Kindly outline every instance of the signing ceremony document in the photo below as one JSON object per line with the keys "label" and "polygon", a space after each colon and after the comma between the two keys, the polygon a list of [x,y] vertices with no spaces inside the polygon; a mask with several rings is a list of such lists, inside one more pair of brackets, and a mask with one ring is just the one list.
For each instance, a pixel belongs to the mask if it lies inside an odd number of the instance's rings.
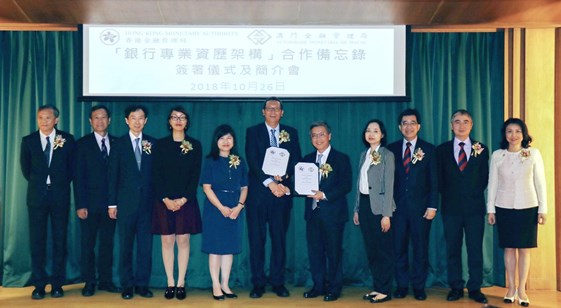
{"label": "signing ceremony document", "polygon": [[319,191],[319,170],[316,164],[312,163],[307,163],[301,162],[295,165],[295,190],[298,194],[303,195],[311,195],[316,194],[312,191]]}
{"label": "signing ceremony document", "polygon": [[266,152],[263,163],[262,168],[263,172],[268,175],[275,176],[279,175],[280,176],[285,176],[289,160],[290,153],[286,149],[275,147],[269,147]]}

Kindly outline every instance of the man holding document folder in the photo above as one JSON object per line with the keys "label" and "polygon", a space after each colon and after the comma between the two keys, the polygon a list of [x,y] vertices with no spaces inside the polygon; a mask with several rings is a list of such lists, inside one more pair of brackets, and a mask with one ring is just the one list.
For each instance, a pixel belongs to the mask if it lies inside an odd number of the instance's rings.
{"label": "man holding document folder", "polygon": [[313,298],[323,295],[324,301],[333,301],[339,298],[342,288],[342,241],[345,223],[348,219],[348,213],[346,195],[352,190],[352,174],[350,161],[348,156],[336,150],[330,145],[331,135],[331,130],[327,122],[313,122],[310,129],[311,142],[316,150],[304,157],[303,162],[316,163],[318,167],[319,189],[307,196],[305,203],[305,213],[307,241],[311,275],[314,283],[313,288],[302,295],[306,298]]}
{"label": "man holding document folder", "polygon": [[[300,160],[301,154],[297,132],[294,128],[280,124],[280,120],[284,113],[282,104],[278,98],[272,97],[266,100],[262,110],[265,122],[248,128],[246,132],[246,156],[249,167],[248,195],[246,209],[250,250],[250,258],[253,288],[250,293],[250,298],[260,298],[265,292],[265,287],[267,280],[264,269],[265,263],[265,247],[268,225],[271,243],[271,255],[269,277],[269,281],[275,294],[280,297],[289,297],[289,292],[284,285],[284,272],[286,260],[286,235],[292,203],[288,182],[292,181],[295,164]],[[285,172],[281,174],[268,175],[263,171],[265,156],[272,151],[276,153],[282,152],[286,154],[285,149],[289,153],[289,159]]]}

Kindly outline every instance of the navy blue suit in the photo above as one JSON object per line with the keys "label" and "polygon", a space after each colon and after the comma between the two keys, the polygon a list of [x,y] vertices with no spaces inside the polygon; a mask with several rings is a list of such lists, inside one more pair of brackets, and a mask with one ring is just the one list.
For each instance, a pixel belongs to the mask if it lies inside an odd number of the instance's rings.
{"label": "navy blue suit", "polygon": [[[93,132],[78,140],[76,154],[76,174],[74,182],[74,192],[76,209],[87,209],[88,215],[86,219],[80,219],[81,229],[81,274],[84,281],[90,283],[96,283],[96,266],[100,284],[112,284],[112,267],[115,225],[116,221],[109,217],[107,212],[108,198],[108,159],[104,158]],[[113,136],[107,134],[105,143],[110,147],[109,155],[115,140]],[[99,251],[96,263],[95,252],[96,243],[98,243]]]}
{"label": "navy blue suit", "polygon": [[479,291],[483,280],[483,260],[482,247],[486,209],[484,192],[488,184],[489,168],[488,162],[489,158],[489,149],[482,143],[483,151],[476,156],[471,149],[465,149],[466,153],[470,157],[464,170],[460,172],[454,153],[454,145],[452,140],[437,146],[439,188],[442,198],[441,212],[443,220],[447,250],[448,282],[452,289],[464,289],[464,282],[462,272],[462,251],[464,232],[468,257],[469,280],[466,285],[469,291]]}
{"label": "navy blue suit", "polygon": [[[143,149],[141,153],[141,169],[138,168],[129,132],[115,141],[112,147],[109,162],[109,196],[108,205],[117,205],[117,226],[119,233],[120,254],[119,259],[120,278],[121,286],[125,288],[136,287],[147,287],[149,282],[151,273],[152,239],[151,227],[152,207],[154,200],[152,189],[152,154]],[[142,141],[147,140],[151,145],[153,150],[156,140],[144,133]],[[136,262],[133,262],[133,248],[136,237]],[[133,276],[133,263],[135,263],[135,273]]]}
{"label": "navy blue suit", "polygon": [[[406,174],[402,163],[403,153],[403,139],[388,145],[388,149],[393,153],[395,158],[394,199],[396,206],[396,210],[393,215],[392,226],[394,238],[396,274],[397,288],[408,288],[410,283],[415,290],[424,290],[429,267],[428,258],[429,237],[431,222],[423,217],[428,208],[437,209],[438,184],[435,146],[417,137],[415,148],[410,150],[413,154],[417,149],[421,149],[424,153],[423,159],[411,164],[410,171]],[[413,259],[411,270],[409,270],[409,255],[408,251],[410,240],[413,248]]]}
{"label": "navy blue suit", "polygon": [[[321,293],[330,293],[336,296],[340,295],[343,283],[342,276],[342,241],[345,223],[348,219],[348,205],[346,196],[352,189],[352,169],[349,158],[346,154],[339,152],[332,147],[326,161],[333,169],[328,175],[321,178],[319,188],[325,195],[326,200],[317,201],[317,208],[313,210],[313,198],[305,198],[305,214],[309,263],[315,290]],[[303,162],[316,163],[317,150],[304,157]]]}
{"label": "navy blue suit", "polygon": [[[47,229],[47,222],[50,216],[52,228],[52,243],[53,247],[52,262],[52,276],[50,283],[55,287],[63,286],[65,280],[67,229],[70,200],[70,184],[73,178],[75,142],[73,136],[57,129],[55,135],[60,136],[66,140],[63,146],[55,148],[55,141],[51,139],[52,155],[48,166],[43,151],[39,130],[23,138],[21,143],[20,162],[22,173],[28,182],[27,193],[27,201],[29,220],[32,269],[32,282],[36,287],[43,288],[50,281],[46,271]],[[50,187],[45,183],[50,175]]]}
{"label": "navy blue suit", "polygon": [[[267,282],[264,269],[265,261],[265,246],[268,223],[271,242],[270,283],[274,286],[284,285],[284,271],[286,260],[286,234],[289,222],[289,217],[292,204],[292,196],[277,197],[272,194],[269,188],[264,186],[262,182],[271,177],[263,173],[262,166],[266,151],[270,146],[269,132],[264,122],[255,126],[249,127],[246,132],[246,156],[249,168],[248,185],[248,195],[246,209],[250,250],[250,259],[252,275],[252,284],[257,287],[264,287]],[[283,185],[288,185],[294,173],[294,167],[301,157],[301,153],[297,131],[291,127],[280,124],[280,131],[286,131],[290,137],[290,141],[280,143],[279,147],[288,150],[290,156],[287,171],[288,178],[283,181]]]}

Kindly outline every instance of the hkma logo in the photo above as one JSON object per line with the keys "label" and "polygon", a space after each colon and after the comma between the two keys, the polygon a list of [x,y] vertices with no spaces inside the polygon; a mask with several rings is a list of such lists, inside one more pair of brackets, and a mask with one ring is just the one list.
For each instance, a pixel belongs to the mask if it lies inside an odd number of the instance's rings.
{"label": "hkma logo", "polygon": [[266,43],[270,38],[271,40],[271,35],[269,35],[266,31],[262,30],[254,30],[254,31],[250,33],[247,37],[250,41],[257,45],[262,45]]}
{"label": "hkma logo", "polygon": [[119,40],[120,37],[119,32],[113,29],[107,29],[103,31],[102,31],[100,35],[100,39],[103,44],[108,45],[112,45],[116,44]]}

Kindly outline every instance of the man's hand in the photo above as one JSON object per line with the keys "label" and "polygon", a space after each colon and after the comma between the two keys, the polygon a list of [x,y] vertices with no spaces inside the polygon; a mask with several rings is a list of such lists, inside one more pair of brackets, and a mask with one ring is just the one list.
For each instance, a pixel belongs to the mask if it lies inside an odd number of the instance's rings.
{"label": "man's hand", "polygon": [[425,212],[424,216],[423,217],[428,220],[433,220],[436,214],[436,210],[434,209],[427,209]]}
{"label": "man's hand", "polygon": [[84,208],[76,210],[76,213],[79,218],[83,220],[87,218],[88,216],[88,212],[87,208]]}
{"label": "man's hand", "polygon": [[117,208],[109,208],[108,211],[109,217],[112,219],[117,219]]}
{"label": "man's hand", "polygon": [[324,199],[324,193],[321,191],[312,190],[313,193],[314,191],[314,195],[309,195],[306,197],[311,198],[312,198],[318,201],[320,201]]}

